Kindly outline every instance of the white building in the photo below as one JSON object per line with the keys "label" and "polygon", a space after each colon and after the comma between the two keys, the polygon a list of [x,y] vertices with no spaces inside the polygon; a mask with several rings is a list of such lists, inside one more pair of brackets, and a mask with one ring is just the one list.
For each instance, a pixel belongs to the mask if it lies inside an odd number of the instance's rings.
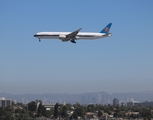
{"label": "white building", "polygon": [[49,110],[54,109],[55,105],[56,104],[44,104],[43,106],[47,109],[45,110]]}

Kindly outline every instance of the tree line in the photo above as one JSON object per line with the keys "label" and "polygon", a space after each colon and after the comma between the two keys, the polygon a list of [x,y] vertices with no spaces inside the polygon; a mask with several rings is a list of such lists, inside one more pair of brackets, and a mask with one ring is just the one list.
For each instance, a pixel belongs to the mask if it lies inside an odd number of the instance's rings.
{"label": "tree line", "polygon": [[[78,103],[71,105],[72,104],[61,105],[57,103],[55,105],[53,109],[47,110],[46,109],[42,104],[43,103],[39,100],[37,100],[35,101],[30,102],[26,105],[22,104],[23,103],[12,104],[12,106],[9,106],[4,108],[0,107],[0,120],[26,120],[32,118],[43,117],[57,119],[57,118],[70,119],[78,119],[78,117],[82,118],[83,119],[90,118],[94,118],[94,114],[95,116],[96,114],[97,118],[101,118],[105,115],[113,115],[114,118],[124,118],[131,119],[142,118],[146,120],[151,120],[152,117],[153,119],[153,107],[151,106],[146,107],[138,106],[128,107],[123,105],[119,106],[120,105],[115,106],[111,105],[91,104],[87,105],[82,105]],[[139,114],[134,114],[134,113],[138,113]]]}

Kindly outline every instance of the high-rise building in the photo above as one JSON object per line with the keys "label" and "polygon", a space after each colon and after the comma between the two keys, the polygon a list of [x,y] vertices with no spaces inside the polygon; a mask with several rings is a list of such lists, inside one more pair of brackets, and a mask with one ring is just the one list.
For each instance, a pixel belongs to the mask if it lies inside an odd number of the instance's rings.
{"label": "high-rise building", "polygon": [[12,105],[12,101],[10,100],[1,99],[0,102],[0,107],[4,108],[8,106]]}
{"label": "high-rise building", "polygon": [[114,98],[113,103],[114,106],[119,105],[119,100],[116,98]]}
{"label": "high-rise building", "polygon": [[102,95],[98,94],[97,101],[98,104],[102,103],[101,102],[101,96]]}
{"label": "high-rise building", "polygon": [[130,98],[131,103],[133,100],[134,102],[134,98]]}

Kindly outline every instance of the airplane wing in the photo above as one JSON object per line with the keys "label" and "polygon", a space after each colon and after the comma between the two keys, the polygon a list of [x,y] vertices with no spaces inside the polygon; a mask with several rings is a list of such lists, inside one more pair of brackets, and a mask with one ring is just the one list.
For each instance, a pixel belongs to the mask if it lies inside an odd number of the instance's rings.
{"label": "airplane wing", "polygon": [[75,40],[76,38],[76,36],[78,33],[82,28],[79,29],[75,31],[70,33],[71,34],[66,35],[66,38],[71,40]]}

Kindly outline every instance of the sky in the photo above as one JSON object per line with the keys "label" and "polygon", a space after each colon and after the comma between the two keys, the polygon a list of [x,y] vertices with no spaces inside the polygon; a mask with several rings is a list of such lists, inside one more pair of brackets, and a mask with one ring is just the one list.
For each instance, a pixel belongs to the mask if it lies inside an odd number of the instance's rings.
{"label": "sky", "polygon": [[[110,93],[136,92],[147,91],[153,91],[153,12],[153,1],[151,0],[105,0],[91,0],[85,1],[79,0],[75,1],[69,0],[25,0],[27,1],[15,0],[11,1],[3,0],[0,5],[0,81],[0,93],[21,94],[31,93],[32,94],[57,93],[80,94],[90,92],[97,92],[104,91]],[[71,42],[63,42],[60,40],[43,40],[38,43],[38,39],[33,37],[35,33],[43,31],[51,31],[72,32],[82,27],[82,32],[100,32],[108,23],[112,23],[112,26],[110,30],[112,36],[107,38],[89,41],[87,40],[78,40],[76,44],[72,44]]]}

